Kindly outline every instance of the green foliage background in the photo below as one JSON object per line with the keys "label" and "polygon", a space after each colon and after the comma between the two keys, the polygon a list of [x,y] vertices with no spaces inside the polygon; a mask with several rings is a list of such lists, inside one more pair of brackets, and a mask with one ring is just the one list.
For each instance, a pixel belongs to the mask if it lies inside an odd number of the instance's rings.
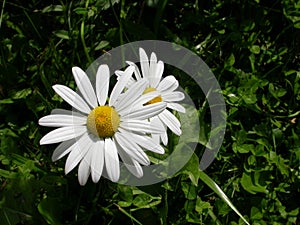
{"label": "green foliage background", "polygon": [[86,69],[93,60],[112,48],[133,41],[149,39],[156,39],[177,43],[197,53],[213,71],[221,86],[226,102],[228,119],[225,139],[216,160],[205,172],[217,183],[250,224],[299,224],[300,174],[300,141],[299,102],[300,96],[300,1],[284,0],[269,1],[265,0],[210,0],[179,1],[155,0],[88,0],[84,1],[60,0],[2,0],[0,19],[0,173],[0,225],[40,224],[188,224],[245,224],[240,217],[213,191],[203,181],[203,174],[198,169],[198,163],[203,151],[209,128],[209,112],[204,97],[199,96],[197,86],[192,80],[181,77],[180,73],[174,74],[198,107],[202,132],[195,153],[187,165],[178,174],[162,183],[138,188],[114,184],[104,178],[97,184],[90,182],[82,188],[77,182],[76,171],[64,176],[64,159],[54,163],[50,160],[55,146],[39,146],[39,139],[51,129],[38,126],[37,121],[56,107],[68,107],[54,92],[50,86],[59,83],[75,88],[70,67],[77,66]]}

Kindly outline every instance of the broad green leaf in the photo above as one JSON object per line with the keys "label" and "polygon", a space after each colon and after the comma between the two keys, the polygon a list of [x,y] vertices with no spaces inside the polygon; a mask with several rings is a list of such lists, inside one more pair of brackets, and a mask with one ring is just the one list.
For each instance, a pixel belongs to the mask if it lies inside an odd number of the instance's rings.
{"label": "broad green leaf", "polygon": [[252,176],[246,173],[243,173],[242,177],[240,181],[243,188],[247,191],[252,194],[256,194],[258,192],[264,193],[268,193],[267,188],[262,186],[258,183],[259,173],[255,173],[254,176]]}

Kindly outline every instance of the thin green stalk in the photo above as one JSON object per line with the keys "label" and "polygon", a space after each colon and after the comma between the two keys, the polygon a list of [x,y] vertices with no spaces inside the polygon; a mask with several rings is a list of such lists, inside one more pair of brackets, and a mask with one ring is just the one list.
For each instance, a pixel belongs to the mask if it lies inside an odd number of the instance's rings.
{"label": "thin green stalk", "polygon": [[154,30],[156,35],[158,34],[159,26],[160,26],[163,12],[167,4],[168,0],[160,0],[157,5],[157,10],[154,20]]}
{"label": "thin green stalk", "polygon": [[135,222],[140,225],[144,225],[140,222],[125,210],[121,207],[118,205],[114,203],[115,207],[116,205],[120,211],[121,212]]}
{"label": "thin green stalk", "polygon": [[[89,63],[91,64],[92,62],[91,58],[90,58],[88,49],[86,45],[85,38],[85,23],[86,13],[83,17],[81,25],[80,34],[81,40],[84,50],[86,56]],[[85,8],[87,9],[89,4],[89,0],[87,0],[86,3]]]}
{"label": "thin green stalk", "polygon": [[221,189],[207,174],[200,170],[199,173],[199,178],[207,185],[223,200],[238,216],[248,225],[250,225],[248,222],[236,208],[229,199],[226,195]]}
{"label": "thin green stalk", "polygon": [[0,17],[0,31],[1,29],[2,21],[3,19],[4,9],[6,2],[6,0],[4,0],[2,6]]}
{"label": "thin green stalk", "polygon": [[[119,34],[120,36],[120,45],[123,45],[124,44],[123,35],[123,24],[122,22],[126,15],[124,11],[125,4],[125,0],[122,0],[121,2],[120,17],[120,24],[119,22],[120,28]],[[125,61],[124,50],[122,47],[121,51],[121,55],[124,68],[125,66]]]}
{"label": "thin green stalk", "polygon": [[38,37],[42,40],[42,36],[40,34],[38,30],[31,19],[27,12],[24,10],[23,11],[24,13],[27,18],[32,26]]}

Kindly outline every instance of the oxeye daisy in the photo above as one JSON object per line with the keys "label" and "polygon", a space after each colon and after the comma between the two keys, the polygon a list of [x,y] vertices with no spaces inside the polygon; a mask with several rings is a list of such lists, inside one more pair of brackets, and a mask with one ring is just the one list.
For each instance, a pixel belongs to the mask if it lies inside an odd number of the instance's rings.
{"label": "oxeye daisy", "polygon": [[78,180],[81,185],[85,185],[90,174],[94,183],[98,182],[104,169],[111,181],[118,181],[120,174],[120,163],[119,156],[129,171],[137,177],[143,177],[143,171],[141,165],[149,165],[150,161],[144,150],[148,150],[156,153],[163,154],[164,150],[161,146],[153,141],[149,135],[162,132],[163,130],[159,123],[155,124],[148,122],[148,119],[165,110],[166,104],[162,102],[154,104],[144,105],[150,100],[156,97],[159,93],[155,92],[144,95],[143,93],[148,84],[147,79],[141,79],[124,92],[125,87],[132,75],[135,67],[129,67],[124,71],[118,71],[122,76],[114,86],[108,99],[110,75],[109,69],[107,65],[100,65],[96,74],[96,83],[95,91],[85,72],[78,67],[73,67],[72,72],[80,94],[77,93],[68,87],[63,85],[54,85],[53,90],[76,110],[54,109],[50,115],[43,117],[39,120],[39,124],[43,126],[54,127],[60,127],[45,135],[40,141],[40,145],[57,143],[61,142],[55,150],[52,156],[53,161],[60,159],[69,153],[65,166],[66,175],[78,165]]}
{"label": "oxeye daisy", "polygon": [[[178,81],[173,75],[169,75],[163,78],[162,76],[164,71],[164,63],[160,59],[158,62],[156,54],[152,52],[149,60],[148,56],[143,48],[139,48],[140,64],[141,72],[136,64],[130,61],[126,61],[130,66],[134,66],[135,70],[134,72],[135,78],[130,79],[127,85],[129,87],[137,82],[142,79],[147,79],[149,82],[148,86],[144,90],[143,94],[154,92],[152,91],[156,91],[160,94],[148,102],[144,105],[150,105],[154,103],[163,102],[167,103],[167,108],[158,115],[150,119],[152,123],[159,123],[165,128],[163,133],[159,134],[153,134],[152,136],[159,144],[160,140],[166,146],[168,142],[167,129],[168,128],[177,135],[181,135],[181,126],[180,122],[169,110],[174,110],[180,112],[185,113],[185,108],[177,102],[184,99],[184,95],[182,92],[176,91],[179,85]],[[121,74],[116,73],[119,79]]]}

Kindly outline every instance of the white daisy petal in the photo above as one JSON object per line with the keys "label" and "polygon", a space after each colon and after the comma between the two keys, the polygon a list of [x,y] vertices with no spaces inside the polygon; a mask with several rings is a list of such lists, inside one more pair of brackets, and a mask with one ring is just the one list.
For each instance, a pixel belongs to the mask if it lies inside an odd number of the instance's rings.
{"label": "white daisy petal", "polygon": [[184,113],[186,112],[185,108],[181,105],[177,103],[167,103],[167,108],[169,108],[175,110],[179,112]]}
{"label": "white daisy petal", "polygon": [[[122,72],[120,79],[117,82],[112,91],[110,96],[109,103],[110,106],[114,106],[114,105],[119,97],[121,93],[124,89],[126,86],[126,85],[131,77],[134,70],[134,67],[130,66],[129,67],[128,66],[124,72],[120,71],[121,72]],[[116,72],[117,74],[117,71]]]}
{"label": "white daisy petal", "polygon": [[168,128],[172,130],[172,132],[176,134],[177,135],[181,135],[182,131],[181,133],[180,125],[181,126],[180,122],[172,113],[167,110],[165,110],[160,114],[158,116],[163,123],[167,125]]}
{"label": "white daisy petal", "polygon": [[97,71],[96,78],[96,92],[99,104],[102,106],[106,104],[105,103],[107,99],[109,87],[109,82],[110,76],[109,67],[106,65],[100,65]]}
{"label": "white daisy petal", "polygon": [[122,95],[120,97],[115,105],[116,110],[119,112],[123,109],[127,107],[130,107],[134,101],[140,97],[148,84],[147,80],[145,79],[141,79],[132,86]]}
{"label": "white daisy petal", "polygon": [[84,113],[89,114],[91,110],[84,100],[75,92],[71,89],[63,85],[54,85],[52,87],[57,94],[61,97],[69,104],[78,110]]}
{"label": "white daisy petal", "polygon": [[127,64],[131,66],[134,66],[135,70],[134,69],[134,74],[136,78],[136,80],[142,79],[142,77],[139,70],[138,66],[134,63],[130,61],[126,61]]}
{"label": "white daisy petal", "polygon": [[72,127],[74,126],[70,126],[68,127],[64,127],[58,128],[50,132],[43,137],[40,141],[40,145],[57,143],[60,142],[72,139],[82,135],[83,133],[87,132],[87,130],[86,126],[78,126]]}
{"label": "white daisy petal", "polygon": [[92,145],[92,141],[91,139],[88,135],[88,133],[86,133],[80,137],[78,141],[74,144],[74,147],[68,156],[65,166],[65,174],[67,174],[77,166],[77,165],[84,157],[89,150],[91,143]]}
{"label": "white daisy petal", "polygon": [[175,91],[173,92],[162,94],[162,97],[165,102],[174,102],[183,100],[185,97],[183,93],[178,91]]}
{"label": "white daisy petal", "polygon": [[88,104],[93,108],[97,107],[97,101],[93,86],[92,85],[88,77],[84,71],[81,68],[77,67],[73,67],[72,70],[73,75],[78,88],[80,92]]}
{"label": "white daisy petal", "polygon": [[141,106],[145,104],[151,100],[159,96],[160,94],[161,96],[161,93],[157,91],[154,91],[144,94],[138,99],[137,100],[134,104],[135,105]]}
{"label": "white daisy petal", "polygon": [[154,78],[153,76],[151,86],[157,88],[157,87],[159,84],[161,80],[164,69],[164,63],[161,61],[159,61],[156,66],[156,70],[154,74]]}
{"label": "white daisy petal", "polygon": [[58,145],[54,151],[52,155],[52,161],[54,162],[60,159],[69,153],[74,147],[74,145],[76,141],[75,139],[70,139],[72,140],[65,141]]}
{"label": "white daisy petal", "polygon": [[143,175],[143,170],[139,163],[131,158],[125,153],[121,150],[119,152],[120,157],[121,157],[123,162],[126,167],[132,174],[138,178],[141,178]]}
{"label": "white daisy petal", "polygon": [[152,52],[150,57],[150,61],[149,64],[150,62],[149,71],[149,76],[147,78],[149,79],[150,85],[150,86],[155,88],[155,86],[153,86],[153,85],[155,78],[156,71],[157,65],[157,58],[155,53],[153,52]]}
{"label": "white daisy petal", "polygon": [[87,181],[90,174],[90,167],[92,156],[92,152],[90,148],[89,150],[81,161],[78,168],[78,180],[81,186],[85,185]]}
{"label": "white daisy petal", "polygon": [[104,163],[104,142],[103,140],[99,140],[92,145],[93,156],[91,162],[91,176],[94,183],[96,183],[99,181],[102,174]]}
{"label": "white daisy petal", "polygon": [[149,78],[149,60],[147,55],[144,49],[143,48],[139,48],[139,52],[140,60],[141,68],[143,77]]}
{"label": "white daisy petal", "polygon": [[85,125],[86,123],[87,118],[82,116],[81,116],[63,115],[56,114],[54,115],[50,115],[43,117],[38,121],[40,126],[57,127],[68,126],[72,126]]}
{"label": "white daisy petal", "polygon": [[115,133],[115,139],[119,145],[120,145],[124,152],[137,161],[141,164],[144,165],[149,165],[150,163],[149,159],[146,153],[136,144],[134,139],[129,132],[124,132],[122,133],[119,132]]}
{"label": "white daisy petal", "polygon": [[164,131],[164,127],[159,124],[154,124],[144,120],[137,120],[131,119],[133,120],[124,121],[120,123],[120,127],[127,130],[136,132],[145,133],[161,133]]}
{"label": "white daisy petal", "polygon": [[160,144],[159,146],[159,142],[155,142],[155,140],[154,140],[148,136],[144,135],[139,135],[132,133],[133,138],[135,139],[136,143],[145,149],[159,154],[164,154],[164,149]]}
{"label": "white daisy petal", "polygon": [[168,143],[168,136],[166,130],[164,133],[160,134],[160,139],[161,137],[162,143],[166,146]]}
{"label": "white daisy petal", "polygon": [[171,92],[175,90],[179,85],[179,84],[175,77],[171,75],[170,75],[166,77],[159,83],[159,84],[157,88],[157,90],[161,91],[162,92]]}
{"label": "white daisy petal", "polygon": [[106,138],[105,140],[104,151],[105,164],[107,173],[109,178],[114,182],[117,182],[119,179],[120,174],[119,161],[117,149],[115,143],[110,138]]}
{"label": "white daisy petal", "polygon": [[153,140],[156,144],[160,144],[160,134],[152,134],[151,136]]}
{"label": "white daisy petal", "polygon": [[134,111],[138,108],[144,107],[144,103],[145,104],[156,97],[160,95],[160,93],[156,91],[154,91],[142,95],[137,99],[131,107],[127,107],[121,110],[118,110],[119,115],[123,117],[125,115],[127,115]]}
{"label": "white daisy petal", "polygon": [[61,115],[72,115],[82,117],[86,117],[86,115],[79,112],[77,112],[69,110],[57,108],[55,110],[54,108],[51,112],[52,115],[60,114]]}
{"label": "white daisy petal", "polygon": [[154,142],[158,144],[162,141],[164,145],[166,145],[168,141],[167,131],[167,127],[160,118],[159,116],[155,116],[150,119],[150,121],[152,125],[156,125],[157,124],[159,126],[163,127],[163,129],[164,131],[158,134],[151,134],[151,136]]}
{"label": "white daisy petal", "polygon": [[125,115],[124,114],[122,119],[126,119],[130,118],[133,119],[137,119],[142,120],[147,119],[159,114],[160,113],[166,108],[166,103],[162,102],[160,102],[158,103],[150,104],[143,107],[137,109],[133,111],[128,111],[128,114]]}

